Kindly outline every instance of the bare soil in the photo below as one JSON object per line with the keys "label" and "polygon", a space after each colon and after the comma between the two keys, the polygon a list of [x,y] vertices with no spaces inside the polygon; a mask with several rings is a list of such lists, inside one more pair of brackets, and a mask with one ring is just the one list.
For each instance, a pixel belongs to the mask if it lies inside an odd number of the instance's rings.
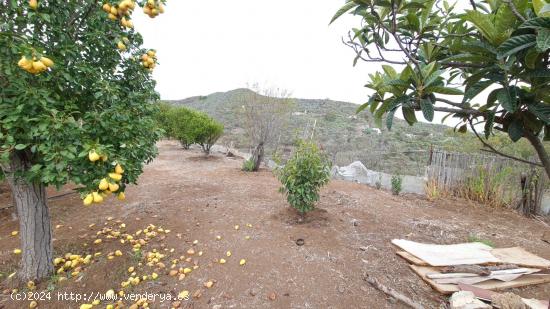
{"label": "bare soil", "polygon": [[[520,246],[545,258],[550,258],[550,245],[541,241],[541,235],[550,228],[540,221],[525,218],[509,210],[488,208],[458,199],[430,201],[415,195],[395,196],[388,192],[349,182],[333,181],[323,189],[318,209],[307,215],[305,222],[299,222],[297,213],[289,208],[284,198],[278,191],[279,183],[269,170],[262,170],[257,173],[244,173],[240,169],[243,160],[218,154],[206,158],[197,150],[183,151],[176,142],[163,141],[159,143],[160,156],[147,167],[138,184],[127,189],[127,202],[110,199],[102,205],[83,207],[78,195],[70,194],[50,200],[55,251],[58,257],[66,253],[83,254],[102,252],[75,277],[59,283],[52,279],[39,284],[37,290],[51,293],[52,301],[38,301],[40,308],[77,308],[85,302],[57,301],[58,293],[104,293],[110,289],[121,290],[120,283],[128,278],[127,267],[135,266],[140,276],[157,271],[159,277],[125,289],[126,293],[170,293],[174,296],[183,290],[200,291],[201,296],[181,303],[182,308],[406,308],[400,303],[387,297],[364,281],[366,273],[428,308],[438,308],[447,298],[434,291],[409,269],[406,262],[397,256],[390,241],[395,238],[404,238],[416,241],[447,244],[467,241],[469,234],[493,242],[497,247]],[[125,223],[124,232],[133,233],[151,224],[171,231],[167,234],[150,240],[142,249],[143,255],[155,249],[166,254],[166,270],[137,264],[141,261],[128,244],[122,244],[116,239],[105,239],[99,246],[92,243],[98,231],[106,226],[114,228]],[[18,284],[12,279],[5,278],[17,268],[19,257],[11,252],[19,246],[19,239],[10,235],[11,231],[18,230],[18,223],[12,220],[9,211],[4,210],[0,231],[0,270],[2,274],[0,308],[27,308],[30,301],[14,301],[8,292]],[[167,275],[171,261],[183,255],[188,258],[187,249],[192,248],[205,254],[191,256],[191,262],[177,261],[176,268],[192,266],[194,261],[199,267],[182,280]],[[544,299],[550,295],[550,284],[511,290],[524,297]],[[149,304],[149,308],[171,308],[171,302],[156,301]],[[4,193],[0,195],[0,204],[10,204],[11,198]],[[116,250],[121,250],[123,255],[110,260],[105,257]],[[61,192],[50,191],[50,196],[71,192],[69,187]],[[209,280],[216,281],[211,289],[202,285]],[[221,257],[228,261],[223,265],[216,262]],[[304,245],[296,245],[296,239],[304,239]],[[239,265],[239,259],[247,259],[244,266]],[[231,258],[224,255],[229,249],[232,253]],[[106,301],[96,308],[105,308]],[[20,291],[25,291],[24,284],[19,286]]]}

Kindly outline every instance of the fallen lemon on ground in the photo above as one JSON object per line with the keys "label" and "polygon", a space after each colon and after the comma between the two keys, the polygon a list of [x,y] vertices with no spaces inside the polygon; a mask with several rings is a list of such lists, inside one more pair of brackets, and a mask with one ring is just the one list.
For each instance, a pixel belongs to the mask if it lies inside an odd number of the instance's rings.
{"label": "fallen lemon on ground", "polygon": [[11,234],[11,236],[17,236],[19,232],[17,231],[12,231]]}
{"label": "fallen lemon on ground", "polygon": [[222,259],[219,260],[220,265],[221,264],[225,264],[226,262],[226,260],[222,258]]}
{"label": "fallen lemon on ground", "polygon": [[183,291],[178,294],[178,298],[181,299],[188,299],[189,295],[189,291],[185,290]]}
{"label": "fallen lemon on ground", "polygon": [[241,259],[239,263],[239,265],[243,266],[244,265],[246,264],[246,260],[245,259]]}
{"label": "fallen lemon on ground", "polygon": [[13,252],[15,254],[21,254],[22,250],[21,252],[21,249],[14,249]]}

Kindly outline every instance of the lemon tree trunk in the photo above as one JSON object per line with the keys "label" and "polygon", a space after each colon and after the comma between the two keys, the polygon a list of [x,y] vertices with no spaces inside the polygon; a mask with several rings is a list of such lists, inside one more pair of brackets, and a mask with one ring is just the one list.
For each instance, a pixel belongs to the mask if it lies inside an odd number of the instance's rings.
{"label": "lemon tree trunk", "polygon": [[11,156],[9,164],[3,164],[2,169],[10,186],[15,202],[20,224],[21,250],[21,268],[18,274],[20,279],[25,281],[32,280],[37,280],[48,277],[53,271],[53,259],[52,232],[49,211],[47,206],[47,202],[45,186],[39,182],[29,182],[17,176],[15,171],[20,171],[25,169],[27,165],[25,161],[19,155],[15,154]]}

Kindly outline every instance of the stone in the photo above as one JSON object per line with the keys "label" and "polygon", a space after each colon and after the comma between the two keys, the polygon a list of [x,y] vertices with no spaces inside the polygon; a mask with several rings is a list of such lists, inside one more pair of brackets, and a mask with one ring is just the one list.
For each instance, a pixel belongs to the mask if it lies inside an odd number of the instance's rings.
{"label": "stone", "polygon": [[493,307],[484,303],[476,298],[473,292],[469,291],[460,291],[454,293],[449,300],[450,309],[490,309]]}

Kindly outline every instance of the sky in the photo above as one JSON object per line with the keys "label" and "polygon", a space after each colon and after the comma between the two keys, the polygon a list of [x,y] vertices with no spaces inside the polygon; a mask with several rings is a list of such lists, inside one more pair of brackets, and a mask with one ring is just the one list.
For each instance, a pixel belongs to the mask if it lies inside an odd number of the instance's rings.
{"label": "sky", "polygon": [[368,98],[368,91],[364,86],[368,80],[368,73],[376,71],[381,65],[362,63],[353,68],[354,52],[340,41],[351,28],[359,26],[360,20],[352,16],[346,16],[329,26],[329,21],[336,11],[344,4],[344,0],[279,0],[275,1],[259,0],[169,0],[164,13],[153,20],[138,10],[132,15],[137,30],[143,35],[146,48],[156,49],[160,64],[154,71],[158,91],[163,99],[179,99],[239,88],[255,83],[268,87],[279,87],[290,91],[294,97],[338,100],[363,104]]}

